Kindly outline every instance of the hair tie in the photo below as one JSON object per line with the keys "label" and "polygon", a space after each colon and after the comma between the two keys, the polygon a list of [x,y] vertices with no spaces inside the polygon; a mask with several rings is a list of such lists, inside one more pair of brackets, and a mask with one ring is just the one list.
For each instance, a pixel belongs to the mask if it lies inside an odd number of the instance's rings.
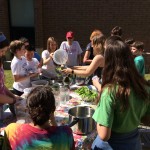
{"label": "hair tie", "polygon": [[0,42],[4,41],[5,39],[6,41],[6,38],[4,34],[1,34],[0,37]]}

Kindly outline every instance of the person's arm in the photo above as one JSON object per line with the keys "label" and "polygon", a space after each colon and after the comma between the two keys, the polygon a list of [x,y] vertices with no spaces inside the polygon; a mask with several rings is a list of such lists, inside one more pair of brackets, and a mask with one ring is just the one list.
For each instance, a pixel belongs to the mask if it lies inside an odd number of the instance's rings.
{"label": "person's arm", "polygon": [[41,58],[39,63],[38,68],[41,68],[43,64],[43,58]]}
{"label": "person's arm", "polygon": [[45,65],[49,63],[50,61],[50,59],[51,61],[53,57],[53,53],[50,53],[49,57],[47,57],[49,58],[43,57],[43,64]]}
{"label": "person's arm", "polygon": [[93,61],[90,59],[89,58],[91,52],[87,50],[86,51],[83,59],[83,63],[88,64],[89,64]]}
{"label": "person's arm", "polygon": [[97,124],[97,130],[99,137],[100,135],[101,140],[106,141],[108,141],[111,135],[111,128],[106,127],[99,124]]}
{"label": "person's arm", "polygon": [[6,95],[0,94],[0,103],[4,104],[9,103],[7,104],[12,104],[16,102],[16,99],[12,97],[10,97]]}
{"label": "person's arm", "polygon": [[63,72],[67,73],[68,74],[75,73],[73,74],[79,75],[84,77],[89,76],[93,73],[94,73],[97,68],[101,65],[102,67],[104,64],[104,60],[103,56],[99,55],[100,56],[95,56],[93,60],[92,59],[92,63],[88,66],[86,70],[76,70],[68,68],[63,70]]}
{"label": "person's arm", "polygon": [[72,69],[79,70],[85,70],[89,67],[87,66],[75,66],[73,67],[72,68]]}
{"label": "person's arm", "polygon": [[14,81],[17,82],[18,82],[28,79],[28,78],[37,76],[37,73],[34,73],[30,74],[26,76],[17,75],[13,75]]}
{"label": "person's arm", "polygon": [[109,92],[109,88],[104,88],[102,93],[101,94],[100,100],[94,113],[92,117],[97,123],[97,130],[98,134],[103,141],[106,141],[110,138],[111,134],[111,129],[113,125],[114,117],[114,103],[113,99],[111,95],[113,95]]}
{"label": "person's arm", "polygon": [[92,78],[93,85],[97,88],[98,92],[101,92],[101,84],[99,82],[99,78],[95,76]]}
{"label": "person's arm", "polygon": [[51,113],[50,118],[50,125],[55,126],[57,126],[57,124],[55,120],[54,113]]}
{"label": "person's arm", "polygon": [[20,96],[16,95],[14,95],[5,85],[5,89],[6,95],[17,100],[21,99]]}

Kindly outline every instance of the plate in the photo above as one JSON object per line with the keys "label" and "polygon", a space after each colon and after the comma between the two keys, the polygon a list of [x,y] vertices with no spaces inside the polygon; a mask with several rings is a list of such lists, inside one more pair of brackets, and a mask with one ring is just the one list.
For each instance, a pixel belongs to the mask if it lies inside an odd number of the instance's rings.
{"label": "plate", "polygon": [[75,90],[81,87],[81,86],[75,84],[70,86],[70,90]]}
{"label": "plate", "polygon": [[26,88],[23,90],[25,95],[28,95],[31,91],[33,88],[34,87],[28,87],[30,88]]}
{"label": "plate", "polygon": [[81,96],[78,96],[80,95],[74,92],[71,92],[70,95],[72,98],[75,98],[79,100],[82,100]]}

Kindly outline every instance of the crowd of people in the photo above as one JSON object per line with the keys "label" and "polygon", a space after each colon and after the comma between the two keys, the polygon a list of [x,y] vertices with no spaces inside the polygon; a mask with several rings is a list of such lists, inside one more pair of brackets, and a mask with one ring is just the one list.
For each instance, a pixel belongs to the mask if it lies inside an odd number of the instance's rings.
{"label": "crowd of people", "polygon": [[[43,78],[56,78],[57,74],[55,69],[56,65],[53,60],[54,53],[57,49],[61,49],[65,50],[68,54],[67,68],[63,69],[62,72],[68,74],[73,74],[78,76],[91,78],[89,84],[93,83],[93,85],[97,88],[99,95],[99,100],[93,118],[97,124],[97,132],[98,134],[91,147],[92,150],[99,150],[103,149],[110,150],[127,150],[132,149],[141,150],[140,138],[139,136],[138,127],[141,122],[150,127],[150,84],[144,79],[145,71],[145,66],[144,57],[142,56],[144,49],[144,43],[140,41],[136,41],[132,38],[125,39],[124,41],[122,36],[123,32],[121,27],[117,26],[110,31],[110,37],[106,37],[101,31],[97,29],[92,32],[90,38],[90,42],[87,46],[83,58],[82,56],[83,50],[82,50],[78,41],[74,41],[74,33],[70,31],[66,33],[66,40],[61,43],[59,48],[57,41],[54,37],[49,37],[47,41],[47,49],[42,52],[41,56],[38,55],[34,48],[30,45],[28,40],[25,38],[13,41],[9,44],[4,34],[0,32],[0,106],[6,103],[13,105],[23,93],[24,89],[30,86],[30,82],[38,78],[40,73]],[[31,123],[21,125],[16,123],[11,124],[6,127],[3,149],[34,149],[39,148],[58,150],[73,150],[75,147],[72,132],[70,128],[66,126],[57,126],[54,115],[55,107],[55,100],[50,88],[46,87],[32,89],[27,99],[27,108],[32,121]],[[8,48],[14,56],[11,63],[11,69],[14,80],[12,93],[8,90],[4,84],[3,56],[7,50]],[[21,134],[22,132],[26,134]]]}

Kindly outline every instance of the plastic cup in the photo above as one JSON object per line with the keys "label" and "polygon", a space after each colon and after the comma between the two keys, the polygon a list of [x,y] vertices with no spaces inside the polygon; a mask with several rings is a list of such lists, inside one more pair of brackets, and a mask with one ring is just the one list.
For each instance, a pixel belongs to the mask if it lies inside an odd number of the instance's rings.
{"label": "plastic cup", "polygon": [[60,105],[63,104],[61,105],[66,104],[67,101],[69,101],[69,89],[66,87],[61,87],[60,90]]}

